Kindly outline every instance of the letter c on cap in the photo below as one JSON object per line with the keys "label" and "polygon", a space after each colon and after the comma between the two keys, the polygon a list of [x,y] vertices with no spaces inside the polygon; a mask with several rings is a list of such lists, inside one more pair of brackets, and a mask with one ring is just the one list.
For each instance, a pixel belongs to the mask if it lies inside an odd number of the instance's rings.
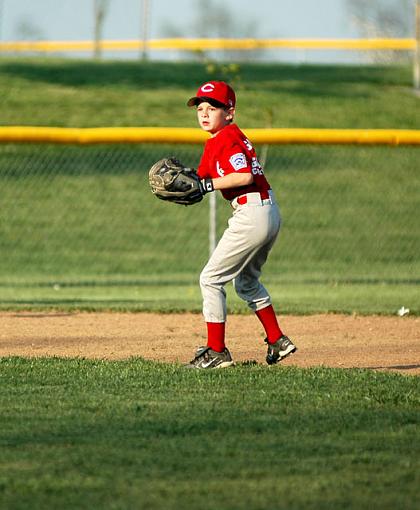
{"label": "letter c on cap", "polygon": [[207,92],[211,92],[213,91],[215,87],[214,84],[208,83],[201,87],[201,91],[206,93]]}

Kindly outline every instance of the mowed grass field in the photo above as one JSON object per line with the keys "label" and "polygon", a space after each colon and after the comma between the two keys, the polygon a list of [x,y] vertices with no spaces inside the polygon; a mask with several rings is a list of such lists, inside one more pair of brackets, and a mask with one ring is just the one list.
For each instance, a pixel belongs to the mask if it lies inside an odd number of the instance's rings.
{"label": "mowed grass field", "polygon": [[[229,370],[204,373],[141,359],[114,361],[4,358],[0,360],[0,507],[10,509],[256,509],[416,509],[419,503],[419,378],[364,370],[305,369],[241,365]],[[169,147],[88,148],[17,145],[0,146],[0,174],[2,194],[0,304],[3,309],[58,309],[200,310],[197,275],[207,256],[207,207],[169,209],[149,195],[146,181],[147,167]],[[184,104],[202,81],[218,78],[232,79],[238,91],[238,123],[243,127],[418,128],[418,99],[411,92],[411,69],[396,67],[327,67],[242,64],[238,67],[219,66],[214,73],[200,63],[143,63],[70,61],[49,59],[0,59],[1,125],[108,126],[196,126],[194,115]],[[309,147],[268,148],[266,169],[281,201],[285,224],[281,237],[266,267],[265,280],[281,312],[306,313],[328,311],[392,314],[402,305],[419,314],[418,149]],[[195,147],[178,147],[181,157],[196,164],[201,150]],[[231,211],[219,203],[219,234]],[[229,295],[230,311],[244,312],[244,305]]]}
{"label": "mowed grass field", "polygon": [[[154,200],[147,185],[147,171],[151,164],[164,155],[175,154],[188,164],[197,166],[201,151],[201,146],[111,146],[89,147],[9,144],[0,148],[0,175],[2,191],[3,217],[0,227],[3,262],[0,268],[0,307],[4,309],[53,307],[90,310],[101,309],[178,311],[202,308],[197,279],[208,255],[208,199],[193,208],[180,208]],[[416,315],[420,310],[419,276],[420,228],[418,221],[419,148],[311,146],[268,147],[265,169],[281,205],[284,222],[281,235],[265,269],[264,279],[282,312],[395,313],[403,305]],[[45,59],[0,60],[2,113],[2,125],[48,125],[72,127],[116,126],[175,126],[196,127],[195,114],[184,104],[203,80],[219,78],[232,80],[238,92],[237,121],[241,127],[418,128],[418,98],[411,91],[411,69],[407,67],[291,66],[245,63],[238,66],[221,65],[212,70],[203,63],[176,63],[97,62]],[[224,230],[231,208],[218,200],[218,236]],[[231,312],[243,312],[246,306],[233,295],[228,301]],[[257,147],[261,157],[267,149]]]}
{"label": "mowed grass field", "polygon": [[1,414],[0,506],[6,509],[186,509],[220,510],[245,509],[396,509],[415,510],[418,506],[419,468],[419,379],[364,370],[272,368],[244,365],[228,370],[204,372],[135,359],[119,362],[49,359],[28,360],[11,358],[0,360]]}
{"label": "mowed grass field", "polygon": [[47,58],[23,59],[1,58],[0,63],[2,111],[1,125],[50,125],[68,127],[123,126],[174,126],[197,127],[196,121],[186,103],[204,81],[212,79],[225,79],[234,85],[238,93],[236,121],[243,127],[271,127],[344,128],[418,128],[418,98],[412,93],[412,70],[410,66],[321,66],[242,63],[236,66],[223,65],[210,66],[201,63],[133,62],[98,62]]}

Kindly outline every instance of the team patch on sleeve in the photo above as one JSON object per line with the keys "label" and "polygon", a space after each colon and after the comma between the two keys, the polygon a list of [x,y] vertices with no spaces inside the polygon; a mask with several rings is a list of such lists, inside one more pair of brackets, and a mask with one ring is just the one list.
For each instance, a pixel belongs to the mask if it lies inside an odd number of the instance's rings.
{"label": "team patch on sleeve", "polygon": [[241,153],[236,153],[229,158],[229,161],[236,172],[237,171],[247,167],[247,163],[245,154]]}

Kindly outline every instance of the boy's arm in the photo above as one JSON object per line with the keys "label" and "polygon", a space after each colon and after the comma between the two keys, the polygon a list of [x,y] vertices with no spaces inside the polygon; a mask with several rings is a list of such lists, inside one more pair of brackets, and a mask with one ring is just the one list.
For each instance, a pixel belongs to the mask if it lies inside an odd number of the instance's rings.
{"label": "boy's arm", "polygon": [[231,173],[226,175],[222,177],[214,178],[212,180],[214,190],[220,190],[240,187],[245,186],[252,184],[253,180],[253,173]]}

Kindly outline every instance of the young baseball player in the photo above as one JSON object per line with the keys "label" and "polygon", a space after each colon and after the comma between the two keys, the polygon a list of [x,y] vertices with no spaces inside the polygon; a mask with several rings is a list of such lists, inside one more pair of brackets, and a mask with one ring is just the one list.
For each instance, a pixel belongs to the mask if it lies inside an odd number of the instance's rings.
{"label": "young baseball player", "polygon": [[255,313],[265,330],[268,347],[266,360],[269,365],[274,364],[296,351],[296,347],[280,328],[268,292],[259,281],[262,268],[279,232],[281,221],[279,210],[273,193],[256,156],[256,152],[250,142],[233,121],[236,101],[235,92],[227,83],[220,81],[211,81],[202,85],[195,96],[188,101],[188,106],[195,106],[200,127],[211,135],[206,144],[197,172],[206,193],[219,189],[224,198],[231,203],[233,214],[223,235],[200,276],[200,284],[203,300],[203,313],[207,326],[207,346],[198,348],[194,359],[186,366],[200,369],[223,368],[234,364],[231,355],[225,344],[226,300],[225,285],[232,280],[237,293]]}

